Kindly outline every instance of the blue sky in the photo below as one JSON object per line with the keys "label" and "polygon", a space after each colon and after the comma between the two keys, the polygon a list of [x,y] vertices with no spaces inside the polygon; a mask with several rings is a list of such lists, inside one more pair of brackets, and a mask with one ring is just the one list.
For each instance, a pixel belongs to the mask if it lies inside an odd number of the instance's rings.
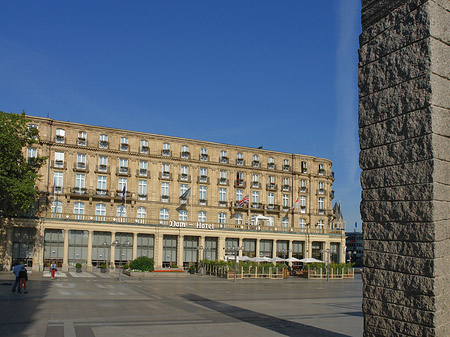
{"label": "blue sky", "polygon": [[359,180],[357,120],[357,50],[360,31],[360,0],[296,1],[241,0],[237,1],[191,0],[167,1],[84,1],[70,2],[48,1],[6,1],[1,4],[0,41],[0,110],[17,113],[24,109],[27,114],[90,124],[232,144],[329,158],[333,161],[335,201],[340,201],[348,229],[353,230],[356,220],[361,227],[359,208],[361,190]]}

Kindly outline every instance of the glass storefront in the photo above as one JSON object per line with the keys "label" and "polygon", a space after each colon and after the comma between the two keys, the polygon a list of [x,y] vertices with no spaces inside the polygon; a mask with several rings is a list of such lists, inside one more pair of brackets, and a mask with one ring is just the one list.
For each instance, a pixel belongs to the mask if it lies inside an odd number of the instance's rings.
{"label": "glass storefront", "polygon": [[172,267],[176,265],[177,261],[177,241],[178,237],[175,235],[164,235],[163,238],[163,251],[162,266],[163,268]]}
{"label": "glass storefront", "polygon": [[107,232],[93,232],[92,243],[92,266],[98,266],[101,264],[105,264],[109,265],[110,259],[111,233]]}
{"label": "glass storefront", "polygon": [[273,249],[273,241],[271,240],[260,240],[260,256],[263,257],[267,257],[271,258],[274,256],[272,255]]}
{"label": "glass storefront", "polygon": [[245,256],[251,257],[251,258],[256,256],[256,239],[243,239],[242,242],[243,252],[242,250],[242,255]]}
{"label": "glass storefront", "polygon": [[69,230],[69,241],[68,262],[69,266],[75,267],[76,263],[80,263],[85,267],[87,259],[88,241],[88,231]]}
{"label": "glass storefront", "polygon": [[50,266],[51,262],[55,262],[58,267],[62,267],[64,252],[64,230],[54,229],[46,229],[44,233],[44,267]]}
{"label": "glass storefront", "polygon": [[36,232],[36,228],[20,227],[13,227],[12,248],[12,260],[22,262],[28,267],[32,267],[32,263],[35,237]]}

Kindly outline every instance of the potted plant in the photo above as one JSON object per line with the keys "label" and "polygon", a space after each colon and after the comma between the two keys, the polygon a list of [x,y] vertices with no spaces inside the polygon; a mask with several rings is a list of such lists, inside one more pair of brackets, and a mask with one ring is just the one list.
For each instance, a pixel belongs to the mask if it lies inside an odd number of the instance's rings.
{"label": "potted plant", "polygon": [[189,274],[194,274],[195,273],[195,269],[196,269],[195,265],[190,265],[189,268]]}
{"label": "potted plant", "polygon": [[79,273],[83,272],[82,271],[81,269],[82,267],[81,263],[76,263],[75,268],[76,268],[76,272]]}
{"label": "potted plant", "polygon": [[102,263],[104,264],[100,264],[101,273],[106,273],[107,269],[107,267],[106,263]]}

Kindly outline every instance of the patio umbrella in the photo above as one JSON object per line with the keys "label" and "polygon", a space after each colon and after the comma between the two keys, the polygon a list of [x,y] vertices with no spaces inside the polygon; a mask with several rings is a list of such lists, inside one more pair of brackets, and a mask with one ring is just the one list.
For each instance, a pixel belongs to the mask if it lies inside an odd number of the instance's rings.
{"label": "patio umbrella", "polygon": [[267,257],[256,257],[255,260],[255,262],[271,262],[271,259]]}
{"label": "patio umbrella", "polygon": [[272,257],[271,261],[276,263],[279,262],[284,262],[288,260],[283,258],[277,257],[273,258]]}
{"label": "patio umbrella", "polygon": [[301,262],[301,260],[294,257],[293,257],[286,259],[286,262]]}
{"label": "patio umbrella", "polygon": [[300,260],[297,262],[310,263],[321,263],[325,262],[314,258],[305,258]]}

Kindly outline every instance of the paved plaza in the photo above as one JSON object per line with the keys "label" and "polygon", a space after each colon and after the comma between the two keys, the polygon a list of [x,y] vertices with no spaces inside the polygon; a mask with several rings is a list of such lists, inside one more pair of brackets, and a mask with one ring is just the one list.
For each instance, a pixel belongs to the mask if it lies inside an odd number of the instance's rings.
{"label": "paved plaza", "polygon": [[362,336],[362,283],[359,275],[353,280],[309,280],[291,277],[285,280],[239,280],[235,282],[208,276],[191,275],[183,279],[172,279],[168,278],[137,280],[124,276],[119,284],[115,273],[61,273],[56,280],[51,280],[46,273],[31,273],[28,294],[11,293],[13,274],[8,272],[0,272],[0,335],[4,337],[13,336],[79,337],[144,336],[224,336],[228,335],[251,336]]}

